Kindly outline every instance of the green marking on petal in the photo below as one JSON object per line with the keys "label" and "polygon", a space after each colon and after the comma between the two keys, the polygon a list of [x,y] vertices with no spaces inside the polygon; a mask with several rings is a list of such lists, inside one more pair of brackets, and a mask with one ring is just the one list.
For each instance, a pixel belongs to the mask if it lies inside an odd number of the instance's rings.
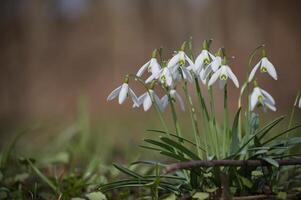
{"label": "green marking on petal", "polygon": [[261,95],[258,96],[258,100],[262,105],[263,103],[263,96]]}
{"label": "green marking on petal", "polygon": [[225,74],[222,74],[219,76],[220,80],[227,80],[228,78],[229,77]]}
{"label": "green marking on petal", "polygon": [[150,64],[147,68],[147,71],[150,72],[151,72],[151,66]]}
{"label": "green marking on petal", "polygon": [[179,63],[181,66],[185,65],[185,60],[181,59],[179,62]]}
{"label": "green marking on petal", "polygon": [[166,77],[167,76],[163,75],[159,78],[163,81],[166,81]]}
{"label": "green marking on petal", "polygon": [[204,64],[208,65],[210,62],[208,58],[205,58],[203,62],[204,62]]}
{"label": "green marking on petal", "polygon": [[267,68],[265,66],[261,66],[260,71],[262,72],[260,73],[264,73],[267,72]]}

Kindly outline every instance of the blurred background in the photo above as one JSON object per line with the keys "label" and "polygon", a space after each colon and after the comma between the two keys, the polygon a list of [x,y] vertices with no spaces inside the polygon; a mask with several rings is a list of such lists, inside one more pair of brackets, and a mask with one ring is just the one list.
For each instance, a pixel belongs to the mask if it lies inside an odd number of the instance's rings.
{"label": "blurred background", "polygon": [[[184,40],[193,37],[194,53],[199,53],[203,39],[213,39],[212,50],[216,51],[219,47],[226,47],[227,55],[236,57],[231,61],[231,66],[242,82],[245,77],[248,55],[255,48],[261,44],[266,44],[269,58],[278,70],[279,81],[275,81],[266,76],[260,76],[260,84],[273,95],[277,101],[278,115],[289,112],[297,92],[301,86],[301,67],[299,58],[301,50],[301,19],[300,14],[301,2],[297,0],[286,1],[278,0],[227,1],[217,0],[2,0],[0,10],[0,101],[1,145],[6,144],[7,140],[17,127],[23,127],[32,124],[43,124],[44,130],[35,132],[35,137],[30,137],[22,144],[30,149],[47,144],[48,138],[78,119],[78,114],[84,108],[98,141],[107,145],[123,144],[124,148],[137,148],[136,143],[140,143],[146,129],[159,126],[157,120],[152,112],[145,113],[141,110],[133,110],[130,103],[120,106],[116,101],[107,103],[106,97],[116,87],[122,83],[124,74],[136,72],[140,66],[148,60],[154,48],[164,47],[164,57],[169,58],[174,50],[178,48]],[[236,106],[238,90],[233,88],[231,95],[232,108]],[[222,101],[222,97],[217,91],[216,96]],[[138,95],[143,91],[137,88]]]}

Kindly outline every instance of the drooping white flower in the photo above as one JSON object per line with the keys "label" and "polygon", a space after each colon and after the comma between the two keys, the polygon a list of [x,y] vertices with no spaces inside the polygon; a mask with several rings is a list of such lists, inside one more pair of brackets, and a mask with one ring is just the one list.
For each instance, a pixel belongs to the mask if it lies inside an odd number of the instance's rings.
{"label": "drooping white flower", "polygon": [[148,62],[143,65],[138,71],[136,75],[139,77],[143,75],[143,74],[146,70],[151,73],[154,74],[155,74],[162,69],[161,68],[161,67],[159,63],[158,63],[156,58],[151,58]]}
{"label": "drooping white flower", "polygon": [[205,67],[209,65],[211,61],[215,59],[215,56],[211,54],[208,50],[204,49],[203,49],[199,55],[197,57],[193,66],[193,71],[197,74],[199,74]]}
{"label": "drooping white flower", "polygon": [[180,66],[185,66],[186,62],[187,61],[189,65],[193,65],[193,61],[186,55],[184,51],[179,51],[178,53],[173,56],[170,60],[167,65],[167,68],[176,68]]}
{"label": "drooping white flower", "polygon": [[161,70],[156,73],[151,75],[145,82],[145,83],[149,83],[154,80],[156,79],[157,80],[162,84],[170,87],[171,85],[172,87],[173,81],[172,73],[171,73],[169,68],[165,67],[164,66]]}
{"label": "drooping white flower", "polygon": [[133,107],[138,107],[142,105],[143,105],[143,107],[144,111],[148,111],[152,105],[154,100],[155,102],[158,106],[161,112],[162,111],[163,111],[161,104],[161,100],[160,99],[154,91],[150,89],[148,92],[146,92],[139,97],[138,100],[138,104],[133,103]]}
{"label": "drooping white flower", "polygon": [[110,93],[111,94],[107,97],[107,101],[113,100],[114,98],[118,96],[118,100],[119,104],[122,104],[128,96],[129,97],[130,97],[134,103],[134,104],[138,104],[138,100],[135,94],[131,88],[129,88],[128,83],[123,83],[122,85],[118,87]]}
{"label": "drooping white flower", "polygon": [[[173,89],[169,91],[169,94],[173,101],[178,101],[180,105],[181,110],[184,111],[185,111],[185,108],[184,103],[181,97],[177,92],[175,89]],[[165,109],[167,106],[169,102],[169,98],[167,93],[166,95],[164,95],[161,99],[161,103],[162,109]]]}
{"label": "drooping white flower", "polygon": [[254,88],[252,94],[251,93],[250,105],[250,109],[252,110],[259,104],[263,106],[264,111],[268,108],[273,111],[276,111],[275,102],[274,98],[267,92],[266,91],[262,89],[257,86],[257,87]]}
{"label": "drooping white flower", "polygon": [[237,78],[233,72],[232,71],[230,67],[226,65],[222,65],[218,70],[214,72],[210,79],[208,83],[208,86],[210,86],[218,80],[219,82],[220,88],[223,88],[225,85],[229,77],[231,79],[237,88],[239,87],[239,83]]}
{"label": "drooping white flower", "polygon": [[267,58],[268,57],[263,57],[254,67],[251,71],[249,76],[248,80],[250,83],[253,79],[257,70],[260,68],[260,71],[263,73],[267,72],[270,76],[276,80],[277,80],[277,73],[274,66],[273,65]]}
{"label": "drooping white flower", "polygon": [[202,84],[206,84],[206,83],[208,80],[210,74],[216,72],[222,64],[222,58],[219,56],[215,56],[217,57],[214,57],[211,63],[204,68],[202,68],[199,74],[199,76],[201,80],[204,83]]}

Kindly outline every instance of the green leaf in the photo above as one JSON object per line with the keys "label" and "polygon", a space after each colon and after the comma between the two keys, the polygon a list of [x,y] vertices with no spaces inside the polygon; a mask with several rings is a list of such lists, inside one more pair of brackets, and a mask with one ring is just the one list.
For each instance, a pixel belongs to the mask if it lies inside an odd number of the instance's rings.
{"label": "green leaf", "polygon": [[164,142],[175,148],[180,151],[180,152],[185,154],[192,159],[197,160],[201,159],[194,153],[187,148],[177,142],[174,141],[170,139],[165,137],[161,137],[160,139]]}
{"label": "green leaf", "polygon": [[171,146],[161,142],[155,140],[149,139],[145,139],[144,141],[153,145],[155,145],[161,147],[161,148],[171,152],[173,151],[173,148]]}
{"label": "green leaf", "polygon": [[250,180],[245,177],[241,176],[239,176],[240,180],[242,181],[243,185],[250,189],[251,187],[252,189],[253,184]]}
{"label": "green leaf", "polygon": [[263,160],[278,168],[279,167],[279,163],[275,160],[271,158],[267,157],[262,157],[264,158],[260,158]]}
{"label": "green leaf", "polygon": [[292,131],[293,130],[297,129],[301,127],[301,125],[298,125],[294,127],[286,130],[280,133],[268,140],[263,143],[263,145],[264,145],[270,142],[275,140],[277,138]]}
{"label": "green leaf", "polygon": [[107,200],[106,196],[101,192],[94,192],[90,193],[86,195],[85,196],[90,200]]}
{"label": "green leaf", "polygon": [[231,154],[235,153],[239,148],[238,129],[238,125],[241,108],[239,108],[236,114],[233,122],[232,131],[231,149]]}
{"label": "green leaf", "polygon": [[283,199],[283,200],[287,199],[287,193],[285,192],[278,192],[277,197],[277,199]]}
{"label": "green leaf", "polygon": [[209,198],[209,193],[201,192],[197,192],[191,197],[195,198],[193,199],[204,200]]}
{"label": "green leaf", "polygon": [[116,168],[120,171],[132,177],[137,178],[143,178],[143,176],[139,175],[139,174],[124,167],[120,165],[114,164],[113,164],[115,168]]}

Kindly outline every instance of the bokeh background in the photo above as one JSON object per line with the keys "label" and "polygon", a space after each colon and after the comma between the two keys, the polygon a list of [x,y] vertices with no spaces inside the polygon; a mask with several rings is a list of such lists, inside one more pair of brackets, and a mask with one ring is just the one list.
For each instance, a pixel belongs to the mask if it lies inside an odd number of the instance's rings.
{"label": "bokeh background", "polygon": [[[245,77],[248,56],[250,52],[260,44],[266,44],[269,58],[278,70],[279,80],[275,81],[268,77],[260,76],[260,84],[276,98],[278,110],[277,115],[289,112],[297,92],[301,86],[301,67],[300,63],[301,41],[301,2],[297,0],[286,1],[278,0],[248,0],[244,1],[226,0],[88,0],[2,0],[0,8],[0,101],[1,145],[5,144],[18,127],[30,126],[32,124],[43,124],[43,131],[38,131],[32,136],[28,136],[21,145],[30,149],[35,149],[48,144],[50,135],[60,135],[60,130],[77,120],[83,106],[93,128],[93,133],[99,144],[115,146],[122,144],[122,148],[136,148],[144,134],[145,129],[159,126],[153,112],[145,113],[141,110],[133,110],[130,103],[120,106],[115,102],[106,102],[107,95],[122,82],[124,73],[136,73],[138,68],[148,60],[153,49],[163,46],[166,58],[170,57],[173,51],[185,40],[192,36],[195,54],[200,53],[202,40],[212,38],[214,41],[212,45],[213,52],[220,47],[226,47],[227,54],[235,57],[231,62],[232,68],[242,82]],[[231,95],[232,107],[235,107],[238,90],[233,88]],[[221,101],[221,96],[217,91],[216,95]],[[143,91],[138,88],[139,94]],[[296,115],[300,117],[300,111]]]}

